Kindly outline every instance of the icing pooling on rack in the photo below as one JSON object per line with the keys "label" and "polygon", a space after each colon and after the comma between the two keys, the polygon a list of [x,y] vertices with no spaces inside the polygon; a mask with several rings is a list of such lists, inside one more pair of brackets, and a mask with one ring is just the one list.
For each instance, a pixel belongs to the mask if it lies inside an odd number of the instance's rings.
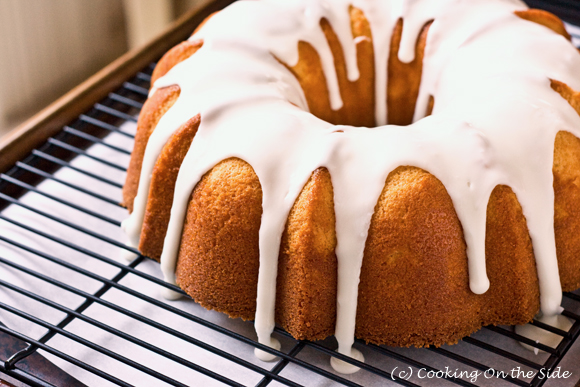
{"label": "icing pooling on rack", "polygon": [[[155,89],[177,83],[181,90],[178,100],[161,119],[147,143],[133,214],[122,224],[135,244],[139,239],[154,164],[171,134],[195,114],[201,114],[201,124],[179,172],[161,264],[166,280],[173,282],[183,224],[190,194],[203,175],[225,158],[237,157],[251,164],[262,186],[262,216],[259,234],[260,260],[255,324],[259,342],[272,346],[277,267],[281,237],[291,207],[314,170],[325,166],[331,174],[335,205],[338,271],[336,336],[341,354],[352,355],[359,277],[367,234],[374,209],[389,173],[401,165],[416,166],[432,173],[445,185],[462,226],[466,241],[470,287],[474,293],[484,293],[489,285],[485,265],[485,234],[487,202],[495,185],[509,185],[517,196],[527,221],[538,270],[542,312],[549,316],[559,312],[561,297],[553,227],[554,207],[552,166],[555,134],[562,129],[579,136],[580,120],[577,113],[549,85],[552,78],[580,90],[580,78],[573,70],[580,68],[580,56],[567,40],[546,28],[513,15],[515,10],[527,9],[522,2],[505,0],[387,1],[350,0],[314,1],[301,0],[239,1],[210,19],[191,40],[204,39],[202,48],[155,83]],[[372,129],[332,125],[311,115],[299,83],[274,57],[293,67],[298,61],[297,41],[309,42],[320,55],[333,109],[339,109],[342,105],[332,54],[319,23],[322,17],[328,20],[343,47],[349,80],[357,79],[356,48],[350,29],[349,5],[361,9],[371,26],[375,56],[376,121],[379,126]],[[422,77],[413,124],[405,127],[386,125],[387,61],[392,32],[399,17],[405,20],[398,58],[406,62],[413,60],[416,39],[426,22],[432,20],[424,56]],[[432,115],[422,119],[430,94],[437,101]]]}

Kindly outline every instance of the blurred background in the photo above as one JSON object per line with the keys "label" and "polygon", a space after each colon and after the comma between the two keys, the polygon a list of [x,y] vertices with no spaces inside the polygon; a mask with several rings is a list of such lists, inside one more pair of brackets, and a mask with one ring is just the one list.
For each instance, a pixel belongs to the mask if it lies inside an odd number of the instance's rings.
{"label": "blurred background", "polygon": [[128,50],[142,45],[159,33],[170,23],[195,5],[208,0],[0,0],[0,138],[13,128],[124,53]]}

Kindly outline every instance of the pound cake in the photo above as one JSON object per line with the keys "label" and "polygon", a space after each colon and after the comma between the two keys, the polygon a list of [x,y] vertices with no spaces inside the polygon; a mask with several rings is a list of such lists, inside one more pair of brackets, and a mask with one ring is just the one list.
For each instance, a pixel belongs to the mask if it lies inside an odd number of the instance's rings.
{"label": "pound cake", "polygon": [[160,261],[166,281],[176,283],[202,306],[255,322],[259,342],[275,348],[280,344],[270,337],[276,322],[297,339],[318,340],[335,334],[340,354],[361,358],[352,348],[354,338],[394,346],[426,346],[453,343],[488,324],[526,324],[539,312],[544,316],[559,315],[562,292],[580,288],[580,205],[580,56],[559,18],[515,0],[432,1],[376,0],[265,0],[237,2],[209,18],[189,39],[170,50],[159,62],[153,74],[153,87],[142,111],[122,199],[132,215],[122,224],[132,242],[145,255]]}

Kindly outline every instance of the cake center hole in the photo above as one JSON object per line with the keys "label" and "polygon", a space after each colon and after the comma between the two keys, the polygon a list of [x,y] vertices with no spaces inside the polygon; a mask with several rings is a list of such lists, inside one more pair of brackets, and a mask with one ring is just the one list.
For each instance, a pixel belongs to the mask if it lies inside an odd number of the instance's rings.
{"label": "cake center hole", "polygon": [[[414,119],[430,115],[433,107],[433,97],[428,102],[427,110],[422,104],[419,112],[415,112],[421,81],[424,51],[431,20],[425,23],[416,38],[414,56],[410,62],[402,62],[396,54],[389,55],[384,67],[376,69],[373,55],[378,55],[374,50],[370,25],[367,18],[361,10],[351,6],[349,10],[351,21],[351,33],[355,40],[358,78],[353,80],[349,75],[352,69],[348,67],[346,53],[331,23],[323,17],[320,21],[320,27],[327,41],[336,73],[336,81],[329,82],[323,64],[329,61],[329,57],[324,57],[309,42],[298,41],[298,53],[300,60],[296,66],[286,66],[294,75],[299,82],[305,96],[310,112],[319,118],[332,124],[373,128],[383,123],[404,126],[412,124]],[[391,36],[390,47],[385,48],[392,53],[399,53],[404,26],[404,22],[402,18],[397,21]],[[387,72],[387,79],[385,85],[376,85],[376,72]],[[376,87],[387,87],[385,99],[379,102],[376,97]],[[376,104],[385,104],[384,116],[377,120]],[[337,108],[339,99],[343,103]]]}

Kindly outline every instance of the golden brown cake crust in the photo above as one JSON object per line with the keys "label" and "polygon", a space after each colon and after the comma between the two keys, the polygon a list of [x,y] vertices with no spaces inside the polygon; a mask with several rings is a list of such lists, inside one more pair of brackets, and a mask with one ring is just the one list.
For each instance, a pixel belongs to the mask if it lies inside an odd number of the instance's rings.
{"label": "golden brown cake crust", "polygon": [[486,267],[490,285],[489,291],[477,297],[481,298],[481,325],[522,324],[529,322],[538,311],[540,304],[538,278],[531,240],[528,231],[525,218],[516,196],[510,187],[503,185],[497,185],[491,194],[487,209],[486,232]]}
{"label": "golden brown cake crust", "polygon": [[185,157],[200,124],[200,115],[196,115],[185,123],[173,134],[164,147],[157,161],[153,170],[147,205],[140,238],[139,250],[145,255],[159,261],[169,221],[171,208],[177,176],[182,162]]}
{"label": "golden brown cake crust", "polygon": [[387,101],[388,123],[396,125],[408,125],[412,123],[421,80],[424,52],[428,32],[432,21],[428,22],[423,28],[417,39],[414,59],[409,63],[404,63],[400,61],[398,55],[403,28],[403,20],[399,19],[392,36],[389,57],[387,73],[388,78],[387,85]]}
{"label": "golden brown cake crust", "polygon": [[141,170],[146,147],[150,136],[161,118],[176,101],[180,93],[180,88],[175,85],[157,90],[145,103],[142,109],[138,120],[134,146],[127,172],[126,180],[123,189],[123,205],[128,208],[130,213],[133,209],[133,201],[137,194],[139,183]]}
{"label": "golden brown cake crust", "polygon": [[276,303],[276,321],[296,338],[313,340],[325,338],[334,333],[336,310],[337,272],[337,261],[335,253],[336,243],[333,193],[330,175],[326,168],[318,168],[312,175],[291,209],[282,239],[278,268]]}
{"label": "golden brown cake crust", "polygon": [[185,221],[177,264],[176,277],[177,284],[204,307],[225,312],[232,317],[240,317],[247,320],[254,318],[256,303],[258,270],[259,264],[258,236],[262,210],[261,206],[262,194],[259,181],[251,166],[240,159],[227,159],[220,163],[204,176],[192,193]]}
{"label": "golden brown cake crust", "polygon": [[[572,291],[580,287],[580,238],[571,237],[580,235],[580,209],[578,205],[580,198],[580,140],[570,133],[561,131],[557,134],[554,149],[554,161],[553,165],[555,205],[554,223],[559,270],[562,287],[563,291]],[[562,96],[579,115],[580,113],[580,92],[575,91],[562,82],[551,80],[551,87]]]}
{"label": "golden brown cake crust", "polygon": [[571,291],[580,288],[580,238],[572,237],[580,235],[580,140],[570,133],[561,131],[556,135],[553,170],[554,178],[555,209],[554,223],[559,271],[563,291]]}
{"label": "golden brown cake crust", "polygon": [[461,228],[451,201],[442,183],[429,173],[415,167],[400,167],[389,174],[375,210],[369,230],[361,271],[357,312],[356,336],[370,342],[380,344],[408,346],[412,345],[423,346],[431,343],[437,345],[455,341],[478,328],[480,322],[477,316],[477,298],[469,291],[465,248]]}

